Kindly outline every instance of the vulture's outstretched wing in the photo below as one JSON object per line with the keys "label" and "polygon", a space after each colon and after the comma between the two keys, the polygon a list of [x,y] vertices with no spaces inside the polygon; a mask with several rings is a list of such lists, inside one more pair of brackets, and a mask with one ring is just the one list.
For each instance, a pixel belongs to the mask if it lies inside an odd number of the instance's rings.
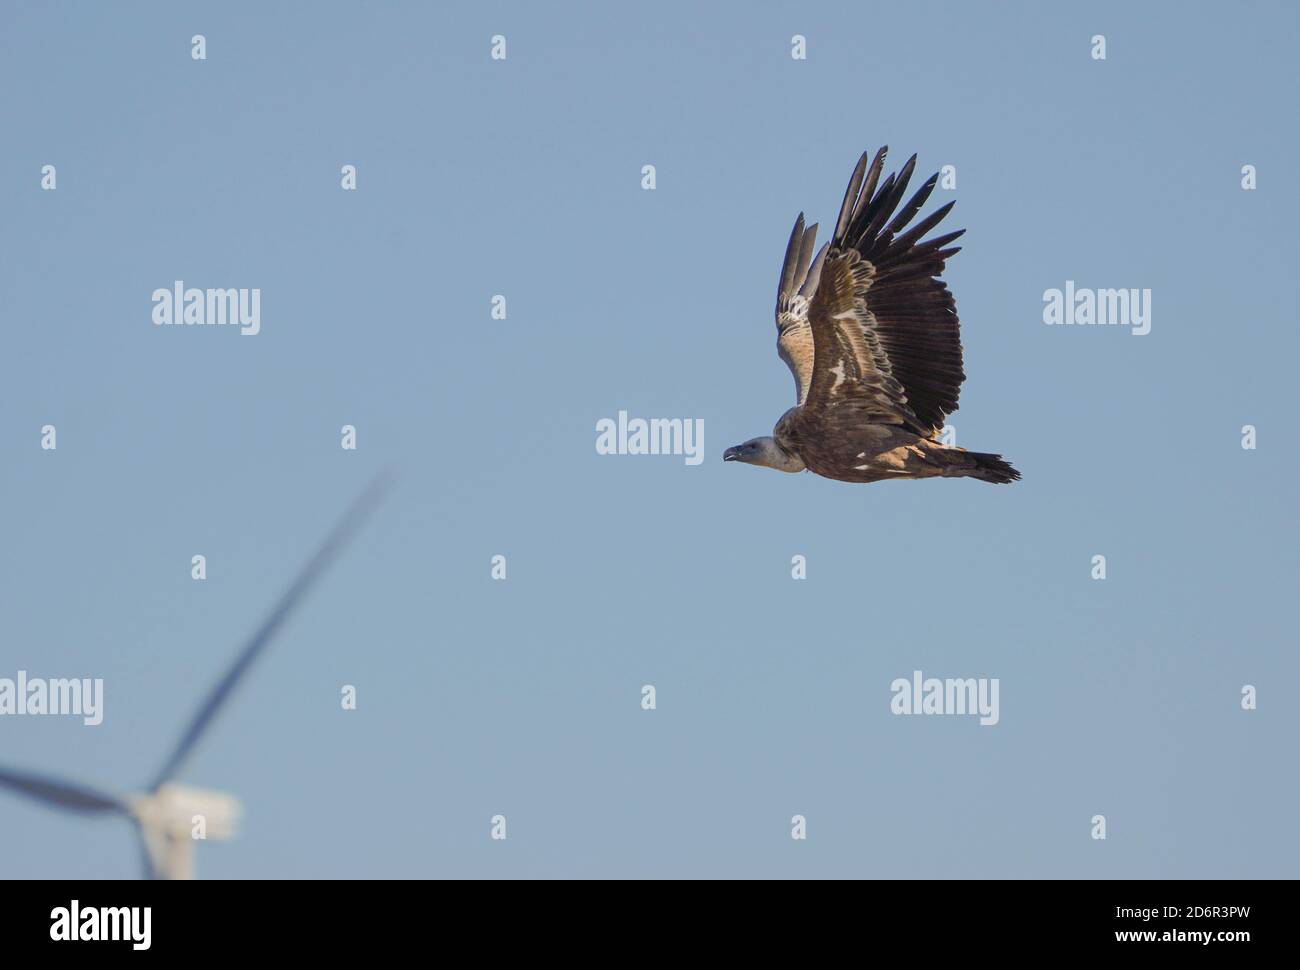
{"label": "vulture's outstretched wing", "polygon": [[804,229],[804,216],[801,212],[796,221],[785,253],[778,291],[776,309],[776,323],[778,331],[778,354],[790,369],[795,381],[797,404],[803,404],[807,396],[813,368],[813,341],[808,319],[808,305],[815,291],[829,244],[823,246],[814,259],[812,255],[817,229],[816,224]]}
{"label": "vulture's outstretched wing", "polygon": [[[953,208],[950,202],[908,229],[908,225],[934,189],[938,175],[933,176],[899,209],[917,159],[914,154],[897,174],[892,174],[877,188],[887,149],[880,148],[868,170],[866,153],[861,157],[850,181],[808,314],[816,350],[808,397],[845,395],[843,381],[862,381],[865,396],[894,416],[888,423],[904,424],[929,438],[942,428],[946,415],[957,409],[960,386],[964,379],[958,320],[953,297],[939,277],[947,259],[960,247],[947,248],[964,230],[920,241]],[[832,341],[825,354],[821,345],[823,329]],[[829,275],[835,276],[836,286],[827,288]]]}
{"label": "vulture's outstretched wing", "polygon": [[923,435],[928,433],[907,403],[904,387],[893,375],[864,298],[872,283],[872,268],[853,251],[842,253],[832,251],[822,267],[820,282],[809,309],[809,321],[814,347],[814,359],[805,410],[819,414],[822,419],[843,423],[847,431],[860,424],[895,425]]}

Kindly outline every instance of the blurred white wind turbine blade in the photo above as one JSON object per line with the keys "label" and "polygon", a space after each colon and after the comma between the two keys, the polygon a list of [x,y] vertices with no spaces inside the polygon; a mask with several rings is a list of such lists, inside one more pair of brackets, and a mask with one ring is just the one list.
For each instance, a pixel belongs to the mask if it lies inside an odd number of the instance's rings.
{"label": "blurred white wind turbine blade", "polygon": [[262,653],[296,607],[335,560],[391,486],[391,475],[385,472],[372,481],[347,510],[274,605],[195,714],[178,743],[146,793],[118,797],[76,782],[49,778],[39,774],[0,767],[0,785],[51,806],[84,813],[126,815],[136,821],[145,852],[145,876],[178,879],[193,878],[194,829],[202,817],[205,837],[221,841],[233,837],[242,808],[238,800],[222,793],[193,788],[170,782],[255,660]]}

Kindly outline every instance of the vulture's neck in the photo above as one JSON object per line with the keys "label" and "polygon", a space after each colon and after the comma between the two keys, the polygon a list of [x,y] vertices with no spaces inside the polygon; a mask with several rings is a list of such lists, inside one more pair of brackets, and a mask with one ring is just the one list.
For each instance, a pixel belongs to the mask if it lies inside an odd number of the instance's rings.
{"label": "vulture's neck", "polygon": [[787,451],[771,437],[758,439],[760,443],[759,464],[784,472],[795,473],[805,470],[805,463],[796,455]]}

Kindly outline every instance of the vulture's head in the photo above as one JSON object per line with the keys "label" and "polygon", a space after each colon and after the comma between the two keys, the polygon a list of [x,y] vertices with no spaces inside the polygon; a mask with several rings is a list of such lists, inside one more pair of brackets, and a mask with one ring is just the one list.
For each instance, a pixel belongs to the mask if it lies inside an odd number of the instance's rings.
{"label": "vulture's head", "polygon": [[781,471],[794,473],[804,470],[804,463],[798,457],[787,452],[771,437],[759,437],[727,449],[723,455],[723,461],[733,461],[773,468]]}

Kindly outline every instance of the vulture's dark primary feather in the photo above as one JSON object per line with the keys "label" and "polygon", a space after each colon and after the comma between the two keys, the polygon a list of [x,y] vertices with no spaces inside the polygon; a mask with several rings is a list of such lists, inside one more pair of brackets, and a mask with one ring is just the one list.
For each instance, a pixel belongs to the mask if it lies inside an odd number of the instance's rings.
{"label": "vulture's dark primary feather", "polygon": [[1016,481],[1020,474],[999,456],[945,446],[937,440],[948,414],[956,410],[964,375],[958,316],[952,295],[940,277],[947,259],[960,250],[950,246],[965,230],[923,239],[952,209],[951,201],[908,228],[934,191],[939,175],[933,175],[904,203],[916,163],[915,155],[881,182],[887,148],[880,148],[869,166],[865,152],[854,167],[830,241],[813,256],[817,225],[807,227],[801,213],[790,235],[779,280],[776,310],[778,353],[794,375],[797,405],[781,417],[771,437],[757,438],[727,450],[723,458],[790,471],[809,470],[840,481],[871,482],[891,478],[972,477],[997,484]]}

